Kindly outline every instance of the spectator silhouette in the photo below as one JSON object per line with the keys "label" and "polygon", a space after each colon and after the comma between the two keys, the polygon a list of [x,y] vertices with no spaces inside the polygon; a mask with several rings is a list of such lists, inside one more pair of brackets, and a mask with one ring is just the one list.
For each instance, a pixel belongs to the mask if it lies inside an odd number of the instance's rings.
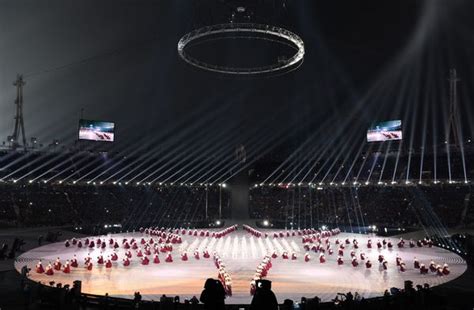
{"label": "spectator silhouette", "polygon": [[251,303],[250,310],[258,310],[262,309],[269,310],[278,310],[278,303],[275,295],[271,289],[271,281],[267,280],[257,280],[256,283],[256,291]]}
{"label": "spectator silhouette", "polygon": [[220,281],[210,278],[205,281],[204,289],[201,294],[200,301],[205,304],[205,309],[210,310],[221,310],[225,309],[225,291]]}

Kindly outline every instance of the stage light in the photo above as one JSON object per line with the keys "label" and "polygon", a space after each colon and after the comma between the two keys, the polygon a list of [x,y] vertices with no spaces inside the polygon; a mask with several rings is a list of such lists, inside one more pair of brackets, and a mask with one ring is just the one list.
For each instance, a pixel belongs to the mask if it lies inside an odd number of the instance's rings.
{"label": "stage light", "polygon": [[61,180],[60,179],[59,184],[62,184],[64,182]]}
{"label": "stage light", "polygon": [[17,180],[13,180],[13,183],[17,183]]}
{"label": "stage light", "polygon": [[118,183],[115,181],[112,183],[115,185]]}
{"label": "stage light", "polygon": [[125,181],[125,185],[128,185],[129,184],[128,180],[126,183]]}
{"label": "stage light", "polygon": [[136,182],[136,185],[140,185],[140,182]]}
{"label": "stage light", "polygon": [[396,184],[397,182],[396,181],[392,181],[391,184]]}
{"label": "stage light", "polygon": [[227,186],[226,182],[225,184],[224,182],[222,185],[223,188],[226,188]]}
{"label": "stage light", "polygon": [[327,230],[327,226],[326,225],[322,225],[321,230]]}
{"label": "stage light", "polygon": [[104,182],[102,181],[100,182],[101,186]]}
{"label": "stage light", "polygon": [[367,182],[365,182],[365,185],[369,185],[370,184],[367,180]]}
{"label": "stage light", "polygon": [[218,219],[215,223],[217,224],[215,225],[219,225],[217,226],[221,225],[221,221],[219,220]]}
{"label": "stage light", "polygon": [[29,180],[30,185],[32,182],[33,184],[33,180]]}
{"label": "stage light", "polygon": [[77,182],[78,181],[73,181],[73,184],[76,184]]}
{"label": "stage light", "polygon": [[347,183],[343,182],[340,184],[344,186],[344,185]]}
{"label": "stage light", "polygon": [[405,183],[406,184],[410,184],[411,182],[407,180]]}
{"label": "stage light", "polygon": [[90,184],[91,182],[92,181],[87,181],[87,184]]}

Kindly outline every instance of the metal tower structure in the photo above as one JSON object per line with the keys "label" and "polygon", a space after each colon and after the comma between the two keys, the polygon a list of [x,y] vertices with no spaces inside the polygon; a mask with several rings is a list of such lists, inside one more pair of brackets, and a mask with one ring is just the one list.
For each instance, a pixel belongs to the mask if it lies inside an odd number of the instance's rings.
{"label": "metal tower structure", "polygon": [[[457,76],[456,69],[450,69],[450,76],[448,80],[450,85],[450,89],[449,102],[450,106],[449,111],[449,117],[447,127],[446,139],[448,144],[451,144],[459,147],[460,142],[459,135],[459,119],[457,103],[457,83],[461,80]],[[453,140],[450,139],[452,135]]]}
{"label": "metal tower structure", "polygon": [[15,101],[16,108],[15,125],[13,134],[9,137],[9,141],[13,149],[20,147],[19,140],[21,134],[23,146],[26,150],[27,146],[26,137],[24,126],[23,109],[23,86],[26,85],[22,75],[17,75],[17,79],[13,84],[17,90],[17,95]]}

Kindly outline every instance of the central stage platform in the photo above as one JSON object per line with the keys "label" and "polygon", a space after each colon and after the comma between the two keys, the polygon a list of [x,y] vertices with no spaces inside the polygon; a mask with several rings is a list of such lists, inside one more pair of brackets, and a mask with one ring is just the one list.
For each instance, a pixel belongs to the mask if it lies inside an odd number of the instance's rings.
{"label": "central stage platform", "polygon": [[[181,235],[182,243],[173,245],[172,255],[174,260],[170,263],[165,262],[165,254],[159,253],[161,263],[153,265],[153,254],[149,265],[142,265],[134,249],[130,266],[125,267],[122,263],[126,251],[121,245],[117,250],[108,245],[108,241],[112,238],[121,244],[123,239],[149,240],[150,236],[138,232],[99,236],[107,241],[107,249],[67,247],[62,243],[49,244],[29,251],[20,256],[14,264],[18,271],[25,265],[31,268],[30,278],[35,281],[71,284],[75,280],[82,280],[82,291],[85,293],[133,298],[134,292],[139,291],[145,300],[158,300],[164,294],[171,296],[179,295],[181,300],[195,296],[199,297],[206,279],[210,277],[217,278],[218,273],[211,254],[216,252],[221,258],[232,280],[232,296],[227,298],[226,304],[246,304],[251,302],[250,285],[258,265],[265,256],[276,252],[278,257],[271,260],[272,266],[266,278],[272,281],[273,289],[280,303],[287,299],[299,300],[302,296],[309,297],[319,296],[324,301],[331,301],[338,293],[357,292],[364,298],[381,296],[385,290],[394,287],[403,287],[405,279],[413,281],[414,285],[427,283],[434,286],[453,280],[466,271],[466,262],[459,256],[447,250],[435,247],[411,247],[397,248],[398,239],[388,238],[394,245],[393,250],[386,247],[377,250],[376,244],[381,238],[375,236],[343,233],[329,237],[334,251],[332,255],[326,254],[326,263],[320,263],[318,253],[305,251],[301,235],[273,238],[274,230],[264,230],[269,234],[267,238],[254,236],[240,228],[236,231],[219,238]],[[79,263],[79,268],[72,268],[69,274],[57,271],[51,276],[35,273],[35,265],[41,259],[44,267],[53,262],[59,257],[62,263],[73,258],[75,254]],[[428,266],[432,260],[438,265],[449,264],[450,275],[437,276],[435,272],[423,275],[412,265],[415,257],[422,263]],[[357,267],[352,267],[349,252],[355,250],[357,258],[363,251],[373,264],[372,268],[368,270],[361,259]],[[350,238],[351,243],[344,251],[344,265],[337,265],[337,250],[336,239],[343,241]],[[104,258],[116,252],[119,258],[110,269],[97,264],[97,257],[102,252]],[[397,254],[406,264],[407,270],[402,273],[396,265]],[[88,256],[92,257],[93,267],[89,272],[84,266],[84,258]],[[385,271],[377,260],[381,253],[389,264]],[[296,260],[281,258],[284,251],[298,255]],[[205,259],[202,254],[205,249],[210,252],[212,257]],[[353,250],[352,239],[358,240],[359,248]],[[182,262],[181,257],[182,252],[187,252],[189,259]],[[373,241],[373,249],[367,249],[368,238]],[[193,254],[197,249],[201,254],[199,259],[195,259]],[[306,252],[312,256],[308,262],[303,259]],[[100,238],[96,236],[89,239],[94,240]]]}

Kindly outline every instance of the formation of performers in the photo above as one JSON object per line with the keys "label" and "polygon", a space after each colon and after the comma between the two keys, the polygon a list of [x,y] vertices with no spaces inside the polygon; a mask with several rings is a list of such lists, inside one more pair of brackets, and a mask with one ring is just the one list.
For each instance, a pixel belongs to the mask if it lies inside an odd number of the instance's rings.
{"label": "formation of performers", "polygon": [[[122,263],[124,267],[130,266],[132,257],[134,252],[141,265],[161,264],[159,254],[165,255],[164,262],[169,263],[173,262],[173,245],[182,244],[182,235],[205,237],[220,238],[236,230],[238,225],[235,225],[217,232],[211,232],[207,230],[168,229],[155,227],[139,229],[146,236],[139,238],[124,238],[120,241],[113,238],[91,238],[66,240],[64,244],[66,248],[73,247],[91,249],[97,249],[101,251],[96,261],[97,265],[107,268],[112,268],[119,258],[117,251],[122,248],[124,252]],[[275,232],[273,238],[280,238],[300,236],[305,250],[304,261],[311,262],[311,251],[319,255],[319,263],[323,264],[327,262],[326,255],[330,256],[337,252],[336,264],[345,265],[344,254],[349,251],[350,258],[349,262],[354,267],[358,267],[360,262],[368,269],[372,268],[372,263],[363,252],[355,253],[361,247],[357,239],[349,239],[341,240],[337,238],[331,242],[330,238],[340,233],[338,229],[327,231],[320,231],[311,229],[293,231]],[[366,247],[369,251],[374,248],[378,250],[385,249],[392,250],[395,246],[400,249],[406,247],[432,247],[433,243],[430,239],[414,240],[406,241],[402,238],[393,244],[391,240],[378,240],[374,245],[371,239],[367,240]],[[75,254],[74,257],[62,263],[59,256],[54,263],[50,263],[44,268],[40,260],[36,266],[36,272],[52,275],[56,272],[70,273],[72,268],[80,267]],[[448,264],[441,265],[431,262],[427,267],[414,258],[414,269],[418,269],[421,274],[435,273],[440,276],[450,274]],[[271,260],[279,257],[275,249],[271,255],[266,255],[258,266],[252,283],[265,277],[272,265]],[[219,275],[228,295],[231,295],[231,279],[220,258],[215,252],[213,256]],[[292,250],[288,251],[280,247],[281,259],[286,260],[298,260],[298,253]],[[269,236],[244,224],[244,230],[257,238]],[[194,259],[210,258],[209,251],[196,249],[193,253]],[[379,253],[377,258],[380,270],[387,270],[389,264],[383,255]],[[400,272],[404,272],[408,269],[406,263],[397,255],[395,259],[396,266]],[[88,255],[84,260],[84,267],[90,271],[93,267],[92,258]],[[188,253],[184,251],[180,253],[181,261],[189,261]],[[107,248],[112,249],[112,253],[104,257],[103,253]]]}
{"label": "formation of performers", "polygon": [[226,270],[226,267],[219,255],[217,253],[213,253],[213,257],[215,265],[218,270],[218,278],[222,284],[224,288],[225,292],[227,296],[232,296],[232,283],[231,278],[229,274]]}
{"label": "formation of performers", "polygon": [[256,269],[253,279],[250,284],[250,294],[254,296],[257,289],[256,284],[258,280],[262,280],[264,278],[268,275],[268,271],[270,270],[272,266],[271,257],[267,255],[266,255],[259,264]]}

